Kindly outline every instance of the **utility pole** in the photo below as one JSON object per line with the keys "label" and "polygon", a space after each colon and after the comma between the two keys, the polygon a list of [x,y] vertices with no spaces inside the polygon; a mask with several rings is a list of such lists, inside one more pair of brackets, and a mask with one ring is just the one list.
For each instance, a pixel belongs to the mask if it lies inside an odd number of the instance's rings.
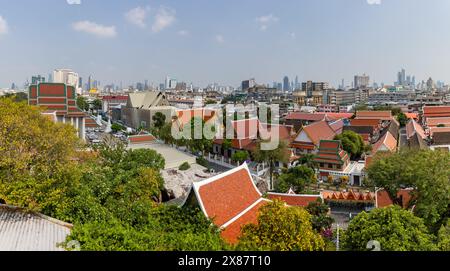
{"label": "utility pole", "polygon": [[339,241],[340,237],[340,231],[339,224],[337,224],[337,234],[336,247],[336,251],[339,251],[340,249],[340,242],[339,244],[340,240]]}

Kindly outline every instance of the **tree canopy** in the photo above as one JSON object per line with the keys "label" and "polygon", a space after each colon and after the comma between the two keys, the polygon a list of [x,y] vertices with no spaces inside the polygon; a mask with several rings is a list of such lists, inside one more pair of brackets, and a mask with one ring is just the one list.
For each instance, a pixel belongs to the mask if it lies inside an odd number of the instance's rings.
{"label": "tree canopy", "polygon": [[242,235],[239,240],[238,249],[243,250],[270,251],[319,251],[324,250],[325,246],[324,240],[318,233],[314,231],[311,222],[311,215],[305,209],[296,207],[287,207],[282,201],[275,201],[261,207],[257,224],[250,224],[243,227],[242,231]]}
{"label": "tree canopy", "polygon": [[342,239],[342,243],[344,248],[351,251],[361,251],[372,250],[369,242],[379,242],[382,251],[424,251],[435,250],[434,236],[429,233],[421,218],[414,216],[411,212],[404,210],[397,206],[392,206],[387,208],[374,209],[370,213],[362,212],[351,221]]}
{"label": "tree canopy", "polygon": [[352,131],[345,131],[341,134],[336,136],[334,140],[339,140],[342,142],[343,148],[351,157],[353,159],[358,158],[364,153],[365,149],[365,145],[362,136]]}
{"label": "tree canopy", "polygon": [[414,213],[424,219],[426,225],[435,232],[446,222],[449,216],[450,196],[450,155],[448,152],[427,150],[410,150],[390,155],[383,154],[376,156],[368,169],[368,173],[369,179],[373,186],[385,189],[396,204],[400,204],[397,194],[401,188],[414,188],[413,195],[413,200],[410,204],[415,204]]}
{"label": "tree canopy", "polygon": [[297,193],[301,193],[305,190],[305,186],[314,182],[315,180],[315,174],[314,170],[305,166],[299,166],[288,169],[285,173],[280,175],[277,181],[276,186],[276,190],[281,193],[285,193],[291,188]]}

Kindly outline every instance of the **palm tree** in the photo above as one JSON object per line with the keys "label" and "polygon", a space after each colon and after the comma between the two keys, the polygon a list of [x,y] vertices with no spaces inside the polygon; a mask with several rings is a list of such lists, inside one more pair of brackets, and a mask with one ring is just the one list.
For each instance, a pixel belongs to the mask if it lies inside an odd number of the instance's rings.
{"label": "palm tree", "polygon": [[264,162],[269,165],[270,181],[270,189],[272,190],[274,187],[273,179],[273,175],[275,168],[275,163],[279,162],[286,163],[289,161],[289,155],[287,145],[284,141],[280,141],[277,148],[270,150],[263,150],[260,144],[265,142],[258,142],[257,146],[253,152],[253,156],[256,161],[261,163]]}
{"label": "palm tree", "polygon": [[314,170],[317,168],[317,162],[315,162],[316,155],[307,153],[309,154],[303,154],[301,158],[298,160],[300,164],[308,167]]}

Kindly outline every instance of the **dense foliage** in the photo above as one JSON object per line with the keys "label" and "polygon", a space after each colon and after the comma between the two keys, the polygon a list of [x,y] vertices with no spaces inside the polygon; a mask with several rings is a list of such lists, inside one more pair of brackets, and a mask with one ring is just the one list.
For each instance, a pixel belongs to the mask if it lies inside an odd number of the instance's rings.
{"label": "dense foliage", "polygon": [[293,189],[294,193],[301,193],[305,190],[305,186],[312,183],[316,181],[314,170],[305,166],[298,166],[289,169],[284,173],[280,175],[277,181],[276,186],[276,192],[286,193],[289,189]]}
{"label": "dense foliage", "polygon": [[409,187],[414,188],[413,195],[414,199],[410,205],[415,205],[414,212],[416,215],[423,218],[427,226],[434,232],[440,229],[441,225],[445,225],[449,217],[450,199],[450,155],[448,152],[427,150],[414,150],[412,151],[404,151],[391,155],[381,154],[374,158],[374,161],[368,169],[369,179],[373,186],[385,189],[396,204],[400,204],[400,200],[397,196],[398,191],[402,188]]}
{"label": "dense foliage", "polygon": [[352,131],[345,131],[341,134],[336,136],[334,140],[340,140],[342,143],[343,148],[351,157],[353,159],[359,158],[364,152],[365,150],[365,145],[362,136]]}
{"label": "dense foliage", "polygon": [[348,228],[344,234],[342,242],[345,249],[353,251],[359,251],[372,250],[369,242],[378,241],[381,246],[381,250],[388,251],[424,251],[435,250],[434,240],[434,236],[429,233],[421,218],[414,216],[411,212],[404,210],[397,206],[377,209],[371,211],[370,213],[362,212],[351,221]]}
{"label": "dense foliage", "polygon": [[325,246],[324,240],[318,233],[314,231],[311,222],[311,215],[305,209],[296,207],[287,207],[283,202],[275,201],[261,207],[257,225],[251,224],[244,226],[242,230],[242,235],[239,242],[238,249],[244,250],[267,251],[319,251],[324,250]]}

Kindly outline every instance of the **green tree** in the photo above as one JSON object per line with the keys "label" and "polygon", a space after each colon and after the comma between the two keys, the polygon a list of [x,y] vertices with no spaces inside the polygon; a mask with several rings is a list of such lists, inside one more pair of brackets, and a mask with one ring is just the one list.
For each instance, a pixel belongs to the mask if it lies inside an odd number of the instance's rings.
{"label": "green tree", "polygon": [[305,166],[296,166],[298,167],[291,168],[285,173],[281,174],[278,179],[276,186],[276,191],[283,193],[285,193],[291,188],[297,193],[301,193],[305,190],[305,186],[312,183],[315,179],[315,174],[314,170]]}
{"label": "green tree", "polygon": [[71,170],[74,166],[74,159],[80,146],[75,129],[69,125],[55,123],[42,114],[42,109],[30,106],[24,103],[16,103],[10,98],[0,99],[0,198],[8,204],[14,205],[32,210],[40,211],[45,210],[51,212],[57,203],[64,201],[64,192],[70,184]]}
{"label": "green tree", "polygon": [[270,181],[272,190],[274,187],[273,177],[276,164],[280,162],[283,163],[287,163],[289,160],[289,155],[286,142],[280,141],[273,149],[269,148],[267,150],[262,148],[262,143],[268,143],[266,142],[257,142],[257,146],[253,152],[253,156],[256,161],[262,163],[267,163],[269,166]]}
{"label": "green tree", "polygon": [[315,161],[316,155],[312,154],[302,154],[301,158],[298,160],[300,164],[310,168],[314,170],[318,167],[317,163]]}
{"label": "green tree", "polygon": [[117,123],[115,123],[111,125],[111,130],[115,133],[120,132],[118,131],[122,131],[126,128],[121,125]]}
{"label": "green tree", "polygon": [[245,161],[249,158],[249,156],[248,152],[244,151],[239,151],[235,152],[232,156],[232,160],[235,162],[243,163]]}
{"label": "green tree", "polygon": [[98,110],[97,111],[102,109],[102,101],[99,99],[95,99],[92,103],[92,107],[94,110]]}
{"label": "green tree", "polygon": [[449,216],[448,212],[450,204],[450,166],[450,154],[439,150],[435,151],[429,150],[408,150],[390,155],[377,155],[368,170],[369,179],[373,186],[385,189],[396,204],[400,205],[400,199],[396,197],[398,192],[401,188],[408,187],[415,188],[411,204],[415,204],[414,213],[424,219],[426,225],[435,233],[446,221]]}
{"label": "green tree", "polygon": [[330,210],[329,206],[321,201],[317,201],[309,204],[306,209],[311,216],[311,220],[314,231],[315,230],[320,233],[322,233],[327,230],[330,230],[334,221],[334,219],[328,215],[328,214]]}
{"label": "green tree", "polygon": [[401,112],[397,115],[397,119],[400,124],[401,127],[405,127],[409,119],[408,118],[403,112]]}
{"label": "green tree", "polygon": [[305,209],[296,207],[287,207],[283,202],[275,201],[261,207],[257,224],[249,224],[244,226],[242,230],[242,235],[239,240],[238,249],[243,250],[270,251],[320,251],[324,250],[325,244],[323,238],[317,233],[313,229],[311,222],[311,215]]}
{"label": "green tree", "polygon": [[345,131],[341,134],[336,136],[334,140],[339,140],[342,142],[343,148],[351,157],[352,159],[356,159],[360,157],[363,153],[365,149],[364,142],[362,136],[352,131]]}
{"label": "green tree", "polygon": [[160,129],[165,125],[166,121],[166,117],[163,113],[159,112],[157,112],[152,118],[152,119],[154,123],[154,127],[159,130]]}
{"label": "green tree", "polygon": [[77,98],[77,101],[76,101],[78,108],[84,111],[89,111],[90,108],[89,103],[88,103],[86,98],[82,96],[79,95]]}
{"label": "green tree", "polygon": [[442,225],[441,229],[438,232],[438,248],[443,251],[450,251],[450,220],[448,220],[446,226]]}
{"label": "green tree", "polygon": [[183,129],[182,134],[183,134],[182,138],[186,140],[188,146],[192,151],[197,152],[202,152],[211,150],[212,146],[212,140],[210,139],[215,132],[215,127],[211,124],[205,122],[202,118],[195,117],[190,120],[188,129]]}
{"label": "green tree", "polygon": [[351,221],[342,239],[343,246],[346,250],[355,251],[359,251],[372,250],[367,247],[370,241],[375,241],[379,242],[381,246],[381,250],[388,251],[426,251],[437,249],[433,242],[435,238],[428,231],[421,218],[414,216],[411,212],[404,210],[397,206],[391,206],[393,207],[375,209],[368,213],[362,212]]}

